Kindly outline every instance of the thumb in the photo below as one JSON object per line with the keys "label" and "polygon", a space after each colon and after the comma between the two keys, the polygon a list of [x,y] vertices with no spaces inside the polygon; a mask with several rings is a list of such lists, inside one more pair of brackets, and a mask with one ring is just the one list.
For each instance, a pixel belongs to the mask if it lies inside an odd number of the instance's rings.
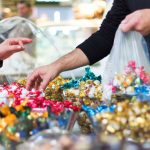
{"label": "thumb", "polygon": [[14,52],[18,52],[24,50],[24,49],[25,48],[20,45],[10,45],[8,49],[9,51]]}
{"label": "thumb", "polygon": [[127,21],[126,20],[122,21],[121,25],[120,26],[121,30],[124,32],[128,32],[132,30],[133,30],[137,23],[137,20],[135,19],[131,19]]}

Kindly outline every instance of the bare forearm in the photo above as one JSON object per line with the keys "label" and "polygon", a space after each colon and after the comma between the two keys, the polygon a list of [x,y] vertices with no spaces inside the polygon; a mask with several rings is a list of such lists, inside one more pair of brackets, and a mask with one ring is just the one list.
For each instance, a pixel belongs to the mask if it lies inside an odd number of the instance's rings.
{"label": "bare forearm", "polygon": [[50,81],[54,79],[57,76],[63,71],[67,70],[72,69],[86,65],[90,64],[89,63],[89,61],[86,55],[79,49],[75,49],[75,50],[64,56],[59,59],[53,63],[52,64],[37,68],[28,78],[27,84],[26,87],[29,91],[30,90],[33,88],[40,89],[45,89],[49,82]]}
{"label": "bare forearm", "polygon": [[58,70],[60,72],[67,70],[74,69],[79,67],[84,66],[89,64],[89,61],[87,57],[82,51],[83,50],[77,49],[75,49],[75,50],[67,54],[56,61],[52,64],[50,65],[54,65]]}

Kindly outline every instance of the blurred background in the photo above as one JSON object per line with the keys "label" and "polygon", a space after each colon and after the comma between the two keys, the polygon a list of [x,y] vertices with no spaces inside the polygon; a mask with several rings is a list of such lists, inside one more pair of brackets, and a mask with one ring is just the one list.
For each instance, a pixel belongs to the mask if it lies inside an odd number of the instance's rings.
{"label": "blurred background", "polygon": [[[5,76],[9,82],[15,78],[20,78],[28,74],[35,68],[42,65],[48,64],[54,61],[63,55],[71,51],[79,44],[85,40],[93,33],[99,29],[102,21],[110,8],[111,8],[113,0],[0,0],[0,20],[1,18],[0,27],[0,42],[1,42],[8,38],[13,37],[28,37],[33,39],[33,43],[27,46],[25,52],[16,54],[4,62],[4,66],[0,71],[1,76]],[[62,75],[67,78],[81,76],[84,74],[83,69],[85,68],[80,68],[68,73],[64,72]],[[92,68],[97,74],[102,74],[106,59],[93,65]]]}

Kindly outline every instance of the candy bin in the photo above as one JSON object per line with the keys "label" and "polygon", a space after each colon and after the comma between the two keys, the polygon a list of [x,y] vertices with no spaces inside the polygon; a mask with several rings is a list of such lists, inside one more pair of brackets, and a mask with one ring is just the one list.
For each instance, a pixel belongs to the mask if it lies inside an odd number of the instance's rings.
{"label": "candy bin", "polygon": [[34,88],[32,91],[28,91],[25,89],[24,82],[26,82],[22,80],[22,84],[20,83],[15,82],[9,85],[4,84],[0,86],[1,102],[0,110],[1,120],[1,131],[0,135],[1,137],[1,144],[8,148],[8,146],[12,148],[11,144],[16,145],[21,142],[23,142],[29,138],[31,136],[38,133],[39,132],[46,129],[51,129],[55,127],[58,127],[59,129],[63,129],[69,132],[71,132],[76,120],[77,120],[78,112],[80,111],[80,107],[71,102],[67,100],[62,101],[58,100],[56,100],[46,99],[45,94],[43,91],[35,90]]}
{"label": "candy bin", "polygon": [[[121,139],[132,140],[141,143],[150,142],[150,123],[150,106],[148,102],[142,102],[136,101],[131,103],[130,100],[125,100],[127,101],[118,102],[116,105],[108,107],[100,106],[100,109],[98,110],[94,110],[88,109],[90,108],[84,108],[89,115],[92,120],[93,124],[93,126],[98,127],[99,130],[100,128],[100,132],[106,135],[115,135],[118,139],[123,140]],[[102,109],[103,107],[103,111]]]}
{"label": "candy bin", "polygon": [[[102,95],[101,76],[97,76],[89,69],[91,68],[86,68],[85,70],[85,74],[82,78],[74,80],[70,80],[72,81],[66,83],[61,87],[63,90],[63,96],[67,99],[73,102],[73,103],[77,103],[80,105],[84,104],[90,106],[95,107],[98,105],[100,105],[102,96]],[[78,119],[78,123],[81,129],[81,132],[85,134],[91,133],[93,132],[93,128],[92,128],[90,120],[88,118],[86,113],[82,110],[79,114]]]}
{"label": "candy bin", "polygon": [[[32,108],[26,106],[24,107],[22,106],[10,107],[4,105],[2,106],[0,111],[1,115],[1,125],[0,123],[1,131],[0,136],[1,140],[1,144],[8,148],[11,144],[12,143],[16,143],[16,145],[21,142],[25,141],[27,139],[31,136],[38,133],[39,132],[46,129],[52,129],[56,127],[62,130],[62,129],[68,131],[69,133],[72,129],[76,120],[76,114],[73,110],[77,111],[77,108],[73,106],[66,106],[66,104],[60,104],[58,105],[63,105],[63,110],[56,110],[55,105],[57,104],[54,104],[50,106],[52,107],[47,107],[47,111],[46,111],[42,109],[35,109],[37,108],[31,109]],[[71,107],[73,108],[68,108]]]}

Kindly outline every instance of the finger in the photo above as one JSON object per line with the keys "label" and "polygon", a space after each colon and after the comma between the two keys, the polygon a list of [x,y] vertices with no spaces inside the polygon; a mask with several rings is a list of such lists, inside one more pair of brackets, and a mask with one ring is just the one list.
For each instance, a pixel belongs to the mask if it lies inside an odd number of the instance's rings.
{"label": "finger", "polygon": [[18,45],[10,45],[8,49],[10,51],[13,53],[23,51],[24,49],[22,46]]}
{"label": "finger", "polygon": [[7,40],[11,45],[15,45],[19,44],[20,40],[22,43],[23,44],[28,44],[32,42],[32,39],[26,38],[10,38],[12,39],[7,39]]}
{"label": "finger", "polygon": [[26,86],[27,90],[30,90],[35,87],[35,83],[36,81],[39,77],[39,76],[38,72],[33,72],[31,76],[28,77]]}
{"label": "finger", "polygon": [[35,83],[35,88],[37,91],[40,87],[40,83],[41,85],[42,79],[41,78],[37,78],[36,82]]}
{"label": "finger", "polygon": [[24,49],[25,48],[23,42],[21,41],[19,41],[19,45]]}
{"label": "finger", "polygon": [[42,83],[41,81],[40,89],[45,90],[50,80],[47,78],[48,79],[44,79]]}
{"label": "finger", "polygon": [[26,38],[19,38],[18,40],[22,41],[23,44],[28,44],[32,42],[32,39]]}
{"label": "finger", "polygon": [[[122,31],[124,32],[128,32],[134,29],[136,25],[138,22],[139,21],[135,18],[134,18],[132,19],[131,19],[127,21],[125,20],[120,26]],[[124,22],[125,22],[125,23],[124,24]]]}

